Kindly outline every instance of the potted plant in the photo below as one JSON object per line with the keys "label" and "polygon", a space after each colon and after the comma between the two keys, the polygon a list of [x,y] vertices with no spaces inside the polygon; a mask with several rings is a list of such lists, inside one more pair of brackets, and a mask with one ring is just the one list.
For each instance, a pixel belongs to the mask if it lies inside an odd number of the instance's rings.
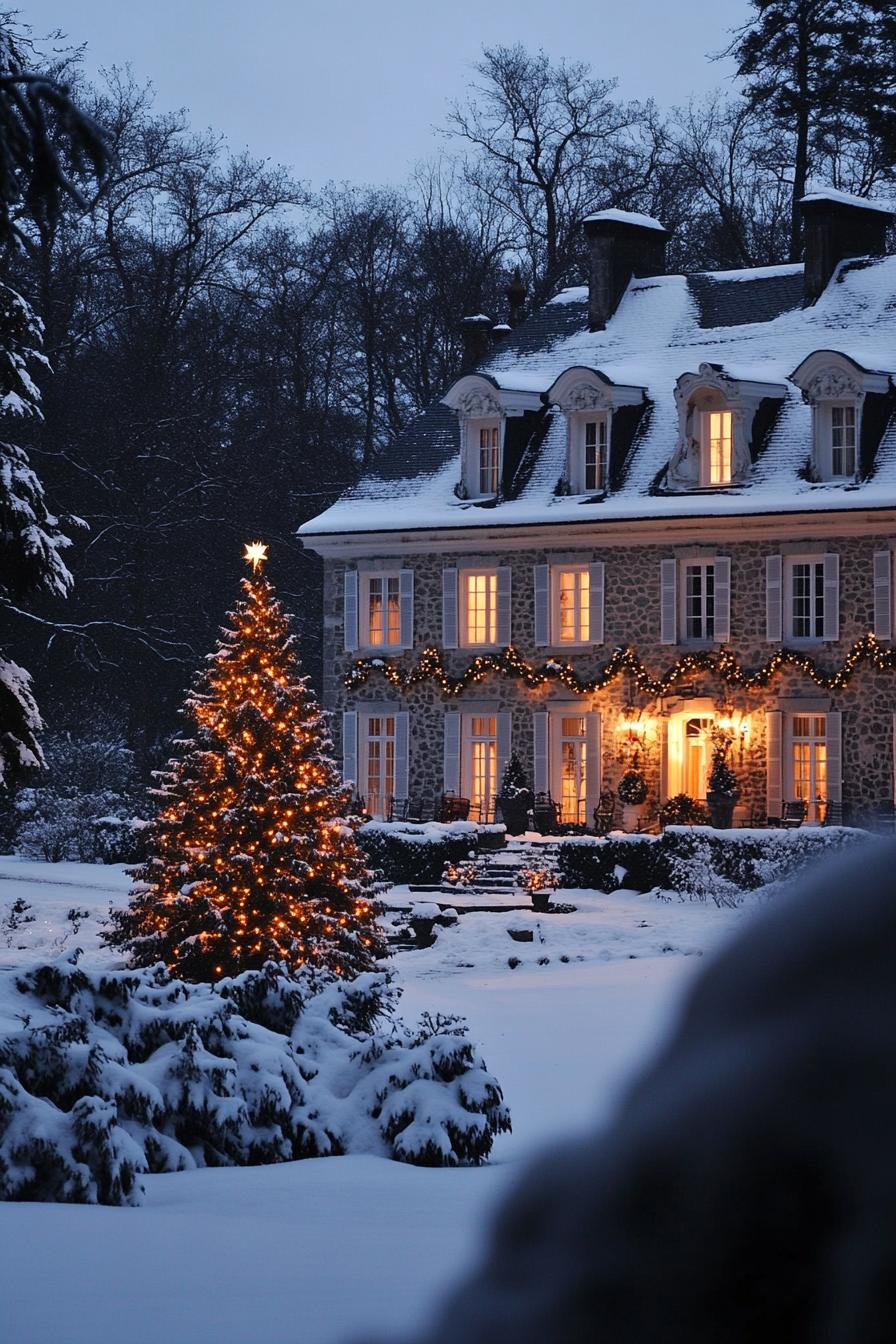
{"label": "potted plant", "polygon": [[710,816],[708,809],[703,803],[684,793],[680,793],[668,799],[661,807],[659,814],[661,826],[682,826],[705,825],[709,824]]}
{"label": "potted plant", "polygon": [[648,795],[648,787],[644,777],[635,762],[622,776],[617,787],[617,795],[623,805],[623,827],[627,832],[637,829],[643,814],[643,805]]}
{"label": "potted plant", "polygon": [[534,801],[533,792],[528,786],[524,769],[516,753],[512,752],[505,768],[500,788],[495,800],[509,835],[520,835],[528,829],[528,816]]}
{"label": "potted plant", "polygon": [[727,759],[730,740],[724,733],[714,733],[712,763],[708,781],[706,799],[710,814],[711,825],[718,829],[729,829],[732,825],[734,810],[740,794],[736,776],[728,764]]}

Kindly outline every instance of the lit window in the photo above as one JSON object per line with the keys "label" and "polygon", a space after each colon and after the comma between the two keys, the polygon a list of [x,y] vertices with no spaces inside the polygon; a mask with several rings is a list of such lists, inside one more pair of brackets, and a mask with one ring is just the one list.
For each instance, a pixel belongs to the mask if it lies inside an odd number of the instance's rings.
{"label": "lit window", "polygon": [[469,793],[472,812],[481,818],[489,817],[497,788],[497,737],[495,716],[472,716],[469,721]]}
{"label": "lit window", "polygon": [[731,411],[713,411],[707,413],[705,418],[706,434],[705,447],[708,453],[708,462],[707,483],[711,485],[723,485],[731,483],[732,473],[732,431],[733,417]]}
{"label": "lit window", "polygon": [[831,410],[831,471],[833,477],[851,477],[855,475],[856,465],[856,409],[854,405],[832,405]]}
{"label": "lit window", "polygon": [[590,492],[607,490],[608,447],[607,432],[608,426],[606,418],[584,422],[584,490]]}
{"label": "lit window", "polygon": [[387,645],[396,646],[401,643],[400,594],[400,581],[397,575],[370,576],[368,592],[368,643],[372,646]]}
{"label": "lit window", "polygon": [[464,627],[467,645],[492,645],[497,643],[497,573],[492,572],[470,572],[463,575],[464,615]]}
{"label": "lit window", "polygon": [[793,798],[807,803],[807,819],[811,821],[822,818],[827,789],[826,716],[822,715],[794,715],[791,722],[790,768]]}
{"label": "lit window", "polygon": [[499,426],[486,426],[479,429],[479,495],[494,495],[498,492]]}
{"label": "lit window", "polygon": [[589,572],[587,568],[562,569],[557,572],[557,602],[559,643],[587,643],[590,637],[590,593]]}
{"label": "lit window", "polygon": [[684,568],[683,598],[684,602],[684,628],[686,640],[693,641],[713,640],[715,632],[715,565],[711,563],[687,563]]}
{"label": "lit window", "polygon": [[791,567],[791,636],[798,639],[821,639],[824,635],[824,561],[795,561]]}
{"label": "lit window", "polygon": [[560,744],[560,802],[561,820],[565,823],[581,824],[586,821],[586,794],[587,754],[585,718],[581,716],[565,717],[561,721]]}
{"label": "lit window", "polygon": [[365,806],[370,815],[376,817],[387,817],[394,790],[395,772],[395,720],[393,716],[371,716],[366,721],[366,790]]}

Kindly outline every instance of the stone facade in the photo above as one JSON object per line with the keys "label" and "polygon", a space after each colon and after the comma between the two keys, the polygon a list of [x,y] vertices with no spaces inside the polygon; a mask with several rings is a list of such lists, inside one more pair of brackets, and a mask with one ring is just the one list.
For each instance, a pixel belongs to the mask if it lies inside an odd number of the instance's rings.
{"label": "stone facade", "polygon": [[[569,704],[571,713],[601,712],[601,789],[614,788],[635,752],[649,783],[653,811],[671,787],[668,763],[663,771],[664,748],[672,715],[705,712],[708,704],[738,724],[731,760],[741,788],[741,816],[765,810],[767,791],[766,711],[821,714],[836,710],[842,714],[842,797],[846,814],[861,820],[878,802],[893,798],[893,716],[896,709],[896,673],[860,666],[848,688],[830,692],[796,669],[784,669],[765,689],[728,691],[713,674],[695,674],[661,702],[639,693],[628,674],[594,695],[577,697],[558,684],[534,690],[515,678],[491,676],[457,696],[446,696],[430,681],[401,694],[376,670],[363,685],[347,690],[342,678],[367,651],[344,652],[343,603],[344,563],[325,561],[325,704],[333,711],[336,748],[341,750],[341,710],[391,709],[409,711],[408,794],[436,799],[442,791],[444,713],[448,710],[512,714],[512,743],[532,779],[534,768],[533,712]],[[524,659],[539,667],[551,657],[570,663],[583,678],[595,675],[618,645],[630,647],[657,677],[692,647],[714,646],[660,643],[660,576],[662,559],[731,557],[730,639],[726,647],[748,671],[762,665],[780,645],[766,639],[766,557],[772,554],[839,553],[839,640],[804,645],[824,673],[838,670],[854,643],[873,629],[873,555],[892,548],[891,535],[855,536],[819,535],[799,543],[786,541],[786,527],[760,540],[715,539],[696,545],[651,544],[495,550],[483,557],[404,553],[376,559],[376,567],[414,568],[414,648],[388,659],[408,669],[427,645],[439,648],[447,672],[458,676],[477,653],[474,649],[442,650],[442,566],[508,565],[512,572],[512,645]],[[579,650],[535,645],[533,570],[537,564],[605,563],[604,643]],[[637,731],[620,725],[632,722],[633,710],[639,725]],[[732,537],[738,524],[720,524]]]}

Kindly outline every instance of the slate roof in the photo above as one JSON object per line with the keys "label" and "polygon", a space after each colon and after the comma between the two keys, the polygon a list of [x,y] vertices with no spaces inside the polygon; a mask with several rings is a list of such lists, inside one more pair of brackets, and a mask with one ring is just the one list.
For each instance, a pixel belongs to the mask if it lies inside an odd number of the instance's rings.
{"label": "slate roof", "polygon": [[[480,370],[503,387],[545,392],[563,371],[576,365],[598,369],[615,383],[644,387],[650,403],[638,429],[617,488],[599,503],[555,495],[555,487],[565,468],[566,430],[560,413],[537,417],[539,441],[526,455],[516,494],[492,508],[458,500],[453,491],[460,474],[458,425],[455,413],[438,403],[424,412],[386,449],[371,471],[335,504],[299,529],[302,537],[356,532],[553,523],[593,519],[730,515],[763,512],[896,507],[896,425],[887,426],[869,478],[862,483],[810,483],[805,472],[811,448],[811,411],[787,376],[814,350],[838,350],[866,369],[896,371],[896,256],[843,263],[814,307],[802,308],[802,266],[633,279],[605,331],[588,331],[586,288],[564,290],[521,326],[504,335]],[[657,496],[653,487],[676,449],[678,424],[674,393],[676,379],[705,362],[720,364],[731,377],[782,384],[787,394],[747,484],[714,492]]]}

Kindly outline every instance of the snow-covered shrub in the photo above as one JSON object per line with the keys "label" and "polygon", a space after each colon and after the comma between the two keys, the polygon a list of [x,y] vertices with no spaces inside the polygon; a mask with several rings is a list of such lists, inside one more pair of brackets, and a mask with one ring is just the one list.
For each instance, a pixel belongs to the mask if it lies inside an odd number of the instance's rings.
{"label": "snow-covered shrub", "polygon": [[446,864],[456,864],[475,856],[480,850],[477,826],[472,822],[440,823],[369,822],[357,831],[357,840],[367,857],[369,863],[389,884],[439,884]]}
{"label": "snow-covered shrub", "polygon": [[743,891],[751,891],[786,879],[823,857],[869,839],[865,831],[842,827],[808,827],[797,830],[719,831],[702,827],[668,828],[659,836],[639,835],[570,839],[559,844],[557,861],[562,887],[611,891],[623,886],[643,892],[659,889],[676,891],[684,897],[726,904],[737,903]]}
{"label": "snow-covered shrub", "polygon": [[132,756],[113,719],[100,715],[92,719],[76,733],[61,731],[48,736],[44,745],[46,771],[34,786],[20,789],[15,800],[16,825],[13,845],[19,854],[52,862],[71,860],[94,863],[135,862],[140,859],[141,823],[135,819],[140,806],[138,784]]}
{"label": "snow-covered shrub", "polygon": [[464,860],[457,863],[446,863],[442,877],[444,883],[460,887],[470,887],[475,885],[485,870],[484,865],[473,860]]}
{"label": "snow-covered shrub", "polygon": [[500,1089],[458,1019],[424,1018],[417,1030],[408,1029],[395,1015],[395,994],[382,974],[366,973],[347,983],[311,971],[289,976],[272,964],[211,986],[171,980],[162,965],[148,970],[92,972],[79,968],[77,954],[0,976],[0,993],[8,1010],[0,1025],[0,1198],[120,1204],[141,1202],[140,1174],[213,1166],[249,1165],[352,1152],[370,1152],[421,1165],[460,1165],[485,1161],[496,1134],[511,1127]]}

